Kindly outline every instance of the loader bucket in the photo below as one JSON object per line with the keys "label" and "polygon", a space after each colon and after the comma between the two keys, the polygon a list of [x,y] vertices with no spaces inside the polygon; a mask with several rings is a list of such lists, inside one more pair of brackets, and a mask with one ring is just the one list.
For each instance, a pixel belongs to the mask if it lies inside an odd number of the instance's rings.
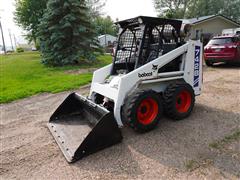
{"label": "loader bucket", "polygon": [[113,113],[104,108],[81,96],[75,93],[73,93],[68,96],[52,115],[48,124],[49,129],[67,160],[69,162],[74,162],[90,154],[120,142],[122,138],[121,132],[114,118]]}

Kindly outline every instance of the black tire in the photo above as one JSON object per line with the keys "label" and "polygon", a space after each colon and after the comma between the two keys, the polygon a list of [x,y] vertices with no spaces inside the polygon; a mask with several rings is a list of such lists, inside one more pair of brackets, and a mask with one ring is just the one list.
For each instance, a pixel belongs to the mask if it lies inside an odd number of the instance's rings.
{"label": "black tire", "polygon": [[163,111],[163,105],[162,100],[159,95],[159,94],[152,90],[138,90],[128,97],[124,104],[122,114],[124,122],[136,131],[141,133],[150,131],[151,130],[155,128],[159,122],[161,117],[162,117]]}
{"label": "black tire", "polygon": [[164,93],[164,113],[169,117],[172,119],[176,120],[180,120],[185,118],[189,116],[191,113],[193,109],[195,102],[195,95],[193,90],[191,86],[188,84],[184,82],[177,82],[179,83],[171,84],[166,88],[166,89]]}
{"label": "black tire", "polygon": [[213,63],[207,60],[205,60],[205,64],[210,67],[214,66],[213,65]]}

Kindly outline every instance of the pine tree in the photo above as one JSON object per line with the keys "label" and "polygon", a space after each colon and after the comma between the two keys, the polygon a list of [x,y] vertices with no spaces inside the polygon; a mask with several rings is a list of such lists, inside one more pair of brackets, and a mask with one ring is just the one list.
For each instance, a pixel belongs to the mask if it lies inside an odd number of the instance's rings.
{"label": "pine tree", "polygon": [[88,10],[89,10],[86,6],[85,0],[49,0],[48,2],[46,11],[43,17],[40,25],[40,29],[39,33],[40,41],[42,56],[42,60],[44,64],[56,66],[60,66],[70,64],[74,64],[81,63],[82,60],[93,59],[93,51],[96,50],[95,36],[96,36],[91,24],[88,15]]}

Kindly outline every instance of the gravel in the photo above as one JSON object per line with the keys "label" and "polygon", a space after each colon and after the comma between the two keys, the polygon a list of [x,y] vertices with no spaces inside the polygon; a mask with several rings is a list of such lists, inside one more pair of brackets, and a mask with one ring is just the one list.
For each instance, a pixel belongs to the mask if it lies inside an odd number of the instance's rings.
{"label": "gravel", "polygon": [[[138,134],[134,132],[129,128],[123,128],[122,131],[124,137],[123,142],[87,157],[73,164],[68,164],[47,128],[46,124],[50,116],[56,108],[65,98],[71,92],[66,92],[55,94],[42,94],[7,104],[0,105],[1,114],[0,131],[0,140],[1,144],[0,153],[1,162],[0,167],[0,178],[3,179],[187,179],[236,179],[240,178],[240,139],[228,143],[222,150],[210,148],[209,144],[221,139],[230,134],[240,129],[240,68],[231,66],[222,65],[212,68],[204,67],[204,87],[202,95],[196,98],[196,104],[191,116],[183,121],[173,121],[164,117],[156,130],[150,132],[145,134]],[[87,94],[89,86],[76,90],[83,95]]]}

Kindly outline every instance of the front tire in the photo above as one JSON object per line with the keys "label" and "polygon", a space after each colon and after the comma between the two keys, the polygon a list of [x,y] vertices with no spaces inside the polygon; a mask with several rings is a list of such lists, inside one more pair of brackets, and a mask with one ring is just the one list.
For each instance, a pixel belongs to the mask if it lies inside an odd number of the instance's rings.
{"label": "front tire", "polygon": [[195,101],[195,95],[193,90],[191,86],[188,84],[184,82],[179,82],[181,83],[172,84],[167,87],[164,93],[164,102],[165,114],[169,117],[175,120],[180,120],[185,118],[189,116],[191,113],[193,109]]}
{"label": "front tire", "polygon": [[125,122],[136,131],[139,132],[144,133],[142,132],[147,132],[155,128],[159,122],[162,116],[163,110],[163,106],[162,101],[159,95],[155,91],[151,90],[138,90],[127,98],[126,102],[123,107],[123,114]]}

